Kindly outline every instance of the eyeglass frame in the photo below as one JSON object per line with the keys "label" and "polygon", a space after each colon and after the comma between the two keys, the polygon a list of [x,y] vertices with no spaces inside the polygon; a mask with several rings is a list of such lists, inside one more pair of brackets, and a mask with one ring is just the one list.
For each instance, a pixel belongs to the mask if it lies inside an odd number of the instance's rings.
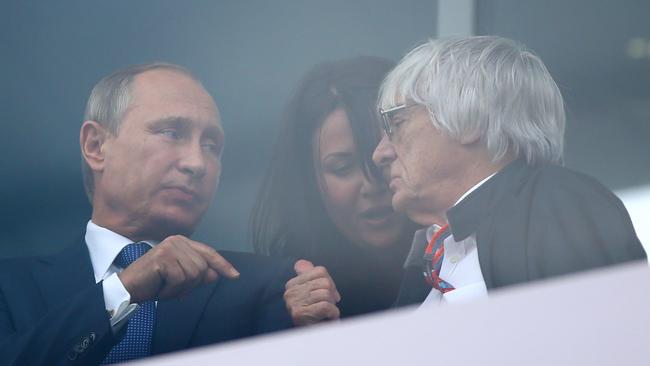
{"label": "eyeglass frame", "polygon": [[382,119],[382,127],[389,140],[391,140],[393,136],[394,132],[392,125],[392,121],[391,118],[398,112],[405,109],[418,105],[414,103],[406,103],[392,107],[385,110],[381,108],[379,109],[379,113]]}

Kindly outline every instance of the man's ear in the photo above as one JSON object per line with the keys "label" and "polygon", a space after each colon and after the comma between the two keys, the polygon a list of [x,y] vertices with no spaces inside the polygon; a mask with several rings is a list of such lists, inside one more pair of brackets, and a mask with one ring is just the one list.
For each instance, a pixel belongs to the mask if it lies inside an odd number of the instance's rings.
{"label": "man's ear", "polygon": [[474,135],[466,134],[462,136],[461,137],[459,141],[461,145],[471,145],[476,143],[479,142],[480,138],[478,134],[478,133]]}
{"label": "man's ear", "polygon": [[85,121],[82,125],[80,131],[80,141],[81,153],[84,159],[92,171],[102,171],[104,167],[106,143],[112,135],[104,126],[95,121]]}

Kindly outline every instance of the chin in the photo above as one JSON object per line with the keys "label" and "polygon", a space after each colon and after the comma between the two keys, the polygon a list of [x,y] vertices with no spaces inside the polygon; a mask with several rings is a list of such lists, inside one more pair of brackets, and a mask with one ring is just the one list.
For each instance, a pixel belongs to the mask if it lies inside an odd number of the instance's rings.
{"label": "chin", "polygon": [[395,211],[406,216],[413,222],[419,225],[428,226],[436,222],[431,222],[431,216],[432,208],[424,204],[424,200],[413,195],[395,193],[392,198],[392,205]]}
{"label": "chin", "polygon": [[382,230],[376,230],[370,233],[367,233],[364,241],[367,247],[379,249],[386,248],[394,247],[401,244],[400,240],[402,232],[402,226],[395,222],[391,222]]}
{"label": "chin", "polygon": [[395,246],[399,244],[397,238],[388,240],[381,238],[382,239],[369,240],[367,245],[369,248],[380,249],[390,248]]}
{"label": "chin", "polygon": [[408,201],[410,201],[398,193],[396,193],[392,196],[392,199],[391,203],[393,208],[396,213],[401,214],[408,214],[407,207],[408,209]]}
{"label": "chin", "polygon": [[161,240],[172,235],[181,235],[189,237],[194,231],[198,221],[192,217],[188,217],[187,215],[161,215],[154,218],[153,222],[157,229]]}

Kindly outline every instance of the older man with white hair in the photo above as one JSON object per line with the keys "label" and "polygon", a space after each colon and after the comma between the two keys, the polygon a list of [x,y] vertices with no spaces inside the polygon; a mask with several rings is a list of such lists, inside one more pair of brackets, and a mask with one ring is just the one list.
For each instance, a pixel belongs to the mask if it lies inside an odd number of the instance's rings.
{"label": "older man with white hair", "polygon": [[540,59],[522,45],[508,39],[490,36],[430,40],[409,52],[386,78],[381,88],[379,101],[385,135],[375,150],[373,159],[389,179],[394,209],[406,213],[413,221],[428,227],[415,234],[413,248],[405,265],[409,270],[404,278],[398,304],[422,302],[433,303],[451,303],[485,297],[491,289],[644,258],[646,255],[635,233],[628,214],[620,200],[594,179],[562,167],[565,118],[562,96],[556,84]]}

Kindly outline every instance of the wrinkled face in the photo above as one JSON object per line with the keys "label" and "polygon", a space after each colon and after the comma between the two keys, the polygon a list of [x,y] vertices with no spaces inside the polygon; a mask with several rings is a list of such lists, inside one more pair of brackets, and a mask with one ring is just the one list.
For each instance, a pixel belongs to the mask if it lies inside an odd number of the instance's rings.
{"label": "wrinkled face", "polygon": [[105,157],[103,168],[96,180],[95,199],[102,200],[93,204],[104,216],[124,227],[123,232],[131,233],[132,238],[140,236],[153,239],[160,239],[173,234],[189,235],[207,209],[217,186],[221,168],[220,160],[224,136],[217,109],[210,95],[197,83],[185,75],[167,70],[151,70],[136,76],[132,86],[132,101],[123,118],[118,134],[109,138],[103,146]]}
{"label": "wrinkled face", "polygon": [[357,149],[346,113],[343,109],[337,109],[327,117],[314,138],[314,156],[317,178],[320,182],[321,194],[327,213],[340,232],[349,240],[359,246],[372,247],[388,247],[397,243],[406,226],[406,218],[395,213],[392,208],[390,193],[385,185],[379,182],[371,182],[364,175],[361,161],[357,157]]}
{"label": "wrinkled face", "polygon": [[389,187],[393,193],[392,204],[396,211],[405,213],[415,222],[424,225],[444,222],[445,213],[462,195],[466,179],[463,172],[471,168],[473,161],[472,152],[467,147],[447,136],[433,126],[428,111],[424,106],[419,105],[399,111],[392,119],[393,136],[389,139],[385,134],[373,154],[373,160],[377,166],[381,168],[389,183]]}

